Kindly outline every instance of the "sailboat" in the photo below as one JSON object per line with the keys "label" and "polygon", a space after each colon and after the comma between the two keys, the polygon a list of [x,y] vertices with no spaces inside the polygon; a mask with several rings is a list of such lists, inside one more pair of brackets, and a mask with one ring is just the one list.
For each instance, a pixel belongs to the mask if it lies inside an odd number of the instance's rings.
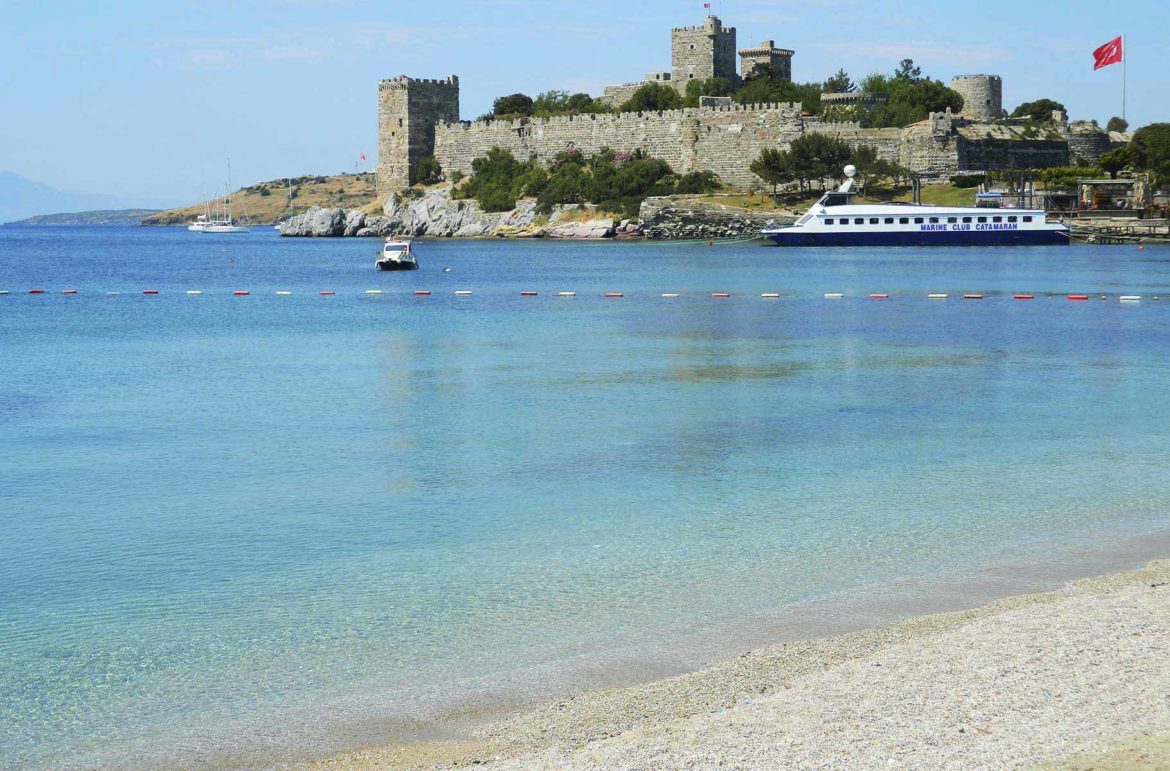
{"label": "sailboat", "polygon": [[211,213],[211,202],[207,199],[205,185],[201,189],[202,197],[204,204],[205,212],[197,216],[195,220],[188,225],[187,230],[193,232],[203,232],[211,223],[212,218]]}
{"label": "sailboat", "polygon": [[203,227],[200,232],[207,233],[215,233],[219,234],[248,232],[250,227],[238,224],[233,220],[231,194],[230,159],[228,159],[228,174],[224,197],[221,204],[218,200],[216,216]]}

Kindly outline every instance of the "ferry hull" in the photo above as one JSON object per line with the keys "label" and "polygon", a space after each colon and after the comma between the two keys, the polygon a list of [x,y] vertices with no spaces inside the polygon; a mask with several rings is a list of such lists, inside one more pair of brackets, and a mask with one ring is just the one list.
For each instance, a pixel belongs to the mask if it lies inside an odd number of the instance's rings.
{"label": "ferry hull", "polygon": [[1028,245],[1066,245],[1070,241],[1064,231],[1054,230],[896,232],[810,232],[800,228],[792,228],[768,233],[767,237],[779,246],[792,247],[872,247],[895,246],[1005,246]]}

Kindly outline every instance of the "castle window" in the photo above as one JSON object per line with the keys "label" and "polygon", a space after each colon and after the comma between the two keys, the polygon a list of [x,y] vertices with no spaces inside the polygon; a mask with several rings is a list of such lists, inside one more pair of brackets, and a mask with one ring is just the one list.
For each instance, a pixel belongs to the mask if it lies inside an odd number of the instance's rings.
{"label": "castle window", "polygon": [[693,73],[689,73],[691,74],[688,74],[688,79],[694,79],[695,75]]}

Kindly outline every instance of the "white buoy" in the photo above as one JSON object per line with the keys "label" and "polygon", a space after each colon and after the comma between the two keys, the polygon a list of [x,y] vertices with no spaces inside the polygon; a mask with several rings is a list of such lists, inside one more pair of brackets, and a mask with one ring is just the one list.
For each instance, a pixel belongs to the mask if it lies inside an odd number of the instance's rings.
{"label": "white buoy", "polygon": [[458,290],[453,293],[457,296],[463,297],[466,296],[472,296],[473,292],[469,290]]}
{"label": "white buoy", "polygon": [[383,294],[383,290],[374,289],[370,290],[366,290],[366,295],[379,295]]}
{"label": "white buoy", "polygon": [[760,298],[771,299],[777,299],[780,297],[780,293],[762,293]]}
{"label": "white buoy", "polygon": [[292,294],[292,292],[291,291],[283,290],[279,290],[274,293],[278,296],[288,296]]}
{"label": "white buoy", "polygon": [[200,290],[189,290],[185,293],[188,295],[194,296],[198,295],[202,295],[204,293]]}
{"label": "white buoy", "polygon": [[575,297],[577,292],[571,291],[561,291],[563,292],[558,292],[558,296],[563,297]]}
{"label": "white buoy", "polygon": [[662,293],[661,297],[666,298],[677,298],[680,296],[679,293]]}
{"label": "white buoy", "polygon": [[1120,302],[1140,302],[1142,298],[1140,295],[1124,295],[1120,297]]}
{"label": "white buoy", "polygon": [[841,293],[826,293],[824,296],[825,299],[832,300],[842,299],[844,295]]}
{"label": "white buoy", "polygon": [[948,299],[949,295],[941,293],[937,293],[933,294],[929,294],[927,299],[936,300],[944,300]]}
{"label": "white buoy", "polygon": [[0,290],[0,295],[7,295],[11,292],[10,291],[5,289],[6,290]]}

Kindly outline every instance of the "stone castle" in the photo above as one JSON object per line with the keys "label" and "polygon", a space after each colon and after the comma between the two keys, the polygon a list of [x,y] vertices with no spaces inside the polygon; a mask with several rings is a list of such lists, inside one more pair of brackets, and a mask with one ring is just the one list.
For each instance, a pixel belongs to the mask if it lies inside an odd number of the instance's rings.
{"label": "stone castle", "polygon": [[[472,161],[498,146],[523,159],[533,156],[546,163],[564,150],[575,149],[589,155],[606,148],[619,152],[641,150],[670,164],[676,172],[711,171],[723,182],[742,191],[763,187],[749,167],[764,148],[786,148],[792,140],[809,131],[834,135],[856,146],[875,146],[881,158],[901,164],[927,181],[944,181],[957,175],[994,169],[1064,167],[1079,158],[1093,163],[1106,151],[1124,141],[1124,136],[1107,134],[1091,122],[1070,123],[1063,114],[1054,115],[1053,128],[1042,131],[1004,118],[1001,78],[990,74],[954,77],[950,85],[965,98],[962,113],[936,113],[920,123],[903,128],[862,129],[859,124],[826,122],[803,113],[800,104],[733,105],[729,99],[705,99],[702,107],[658,112],[577,115],[537,119],[459,121],[459,79],[453,75],[438,81],[401,76],[379,82],[379,154],[376,183],[382,197],[413,184],[418,161],[432,155],[448,176],[472,173]],[[790,79],[793,50],[778,48],[769,40],[757,47],[738,51],[742,69],[736,69],[736,31],[710,15],[703,26],[676,28],[671,33],[672,70],[650,73],[641,82],[606,87],[602,100],[618,105],[645,82],[657,82],[683,91],[689,80],[723,77],[735,83],[762,63]],[[824,103],[865,108],[880,103],[884,94],[825,94]]]}

